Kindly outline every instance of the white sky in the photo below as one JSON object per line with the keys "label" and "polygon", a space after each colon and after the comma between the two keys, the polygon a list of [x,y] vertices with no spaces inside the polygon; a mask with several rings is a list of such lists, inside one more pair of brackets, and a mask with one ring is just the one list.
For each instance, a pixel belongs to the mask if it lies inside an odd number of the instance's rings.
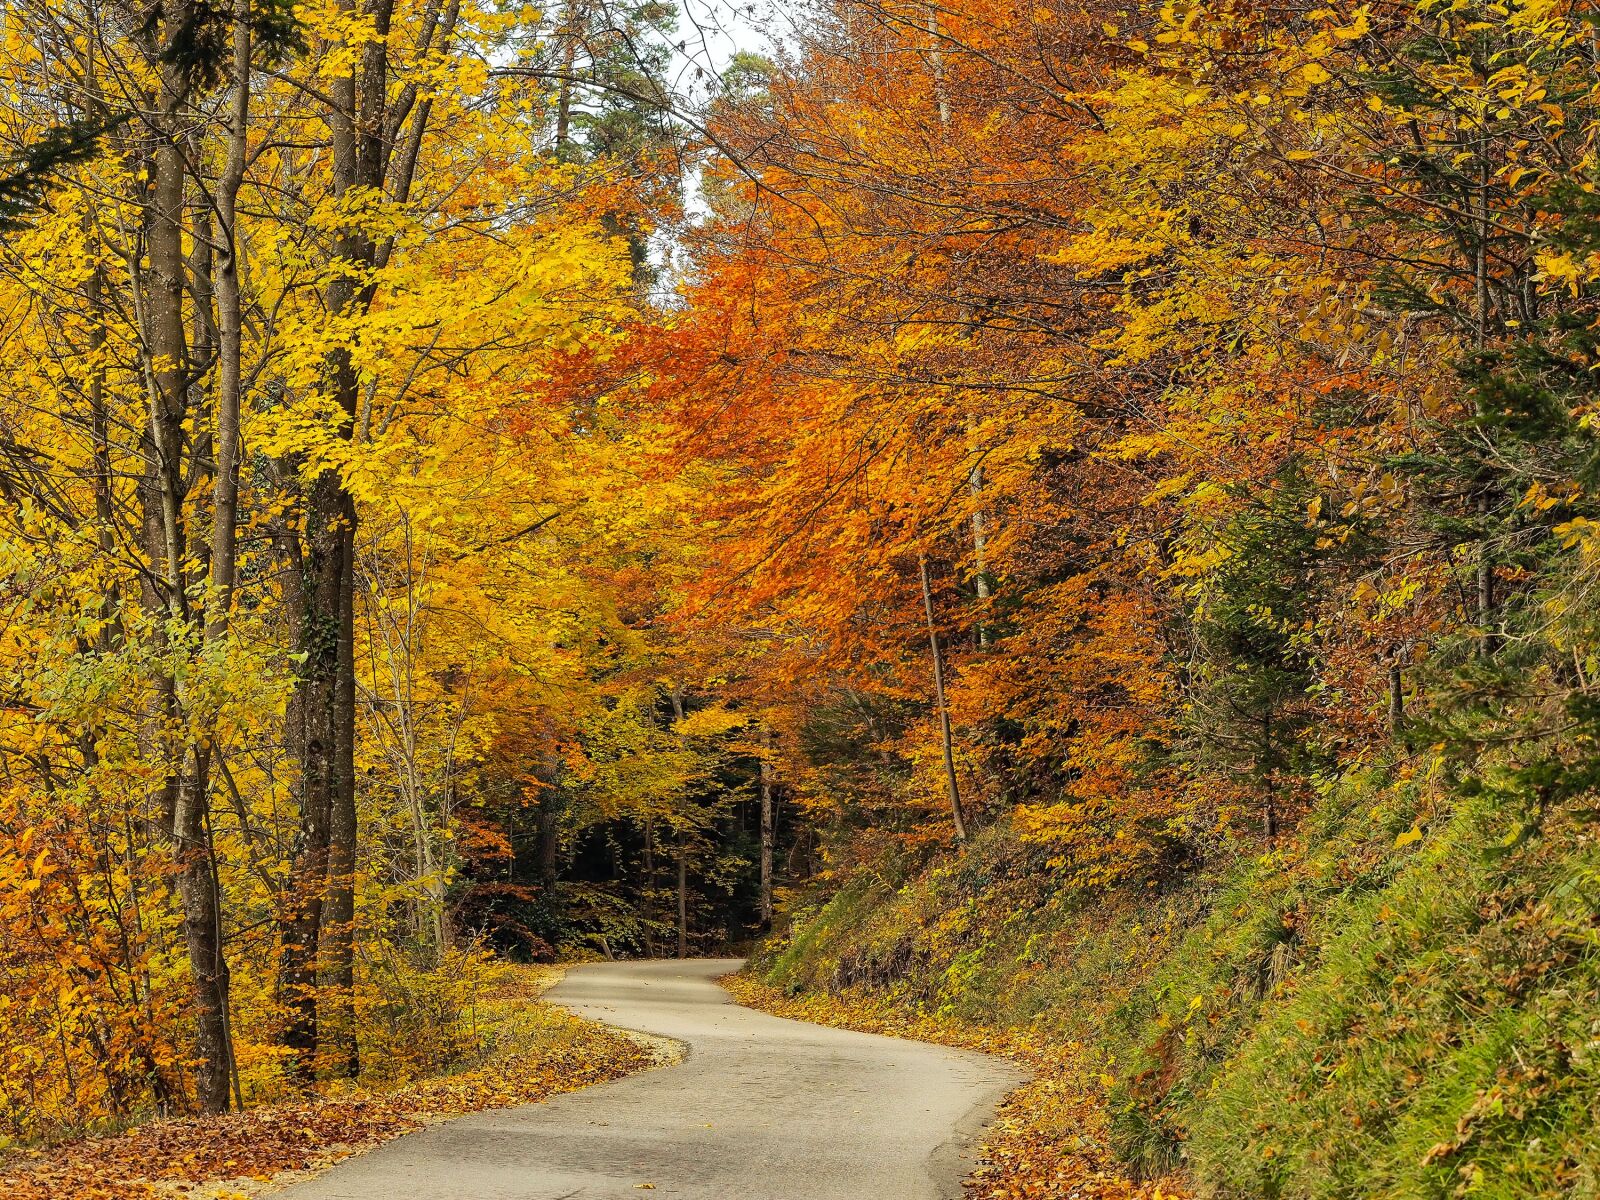
{"label": "white sky", "polygon": [[715,86],[715,80],[737,50],[764,51],[769,43],[763,29],[767,22],[762,11],[767,0],[678,0],[679,17],[678,37],[684,46],[675,56],[673,85],[680,93],[699,97]]}

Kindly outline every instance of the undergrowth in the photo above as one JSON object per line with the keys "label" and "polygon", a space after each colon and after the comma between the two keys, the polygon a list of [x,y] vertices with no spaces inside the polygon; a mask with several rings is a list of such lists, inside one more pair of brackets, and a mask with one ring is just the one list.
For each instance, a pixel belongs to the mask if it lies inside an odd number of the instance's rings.
{"label": "undergrowth", "polygon": [[[581,1019],[536,999],[556,975],[550,969],[484,962],[474,969],[469,1006],[454,1014],[470,1034],[442,1049],[417,1047],[400,1063],[389,1063],[365,1076],[360,1085],[327,1086],[324,1092],[220,1116],[151,1121],[114,1136],[90,1137],[0,1154],[0,1195],[7,1200],[147,1200],[179,1194],[243,1200],[291,1173],[314,1171],[442,1117],[533,1102],[644,1068],[655,1062],[652,1052],[622,1032]],[[449,972],[453,981],[466,976],[459,965]]]}

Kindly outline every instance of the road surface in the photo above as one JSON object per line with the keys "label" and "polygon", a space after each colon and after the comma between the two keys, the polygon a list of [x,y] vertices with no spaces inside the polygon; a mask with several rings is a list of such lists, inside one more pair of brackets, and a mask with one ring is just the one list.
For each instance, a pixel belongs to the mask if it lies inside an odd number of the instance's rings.
{"label": "road surface", "polygon": [[952,1200],[959,1197],[969,1149],[1001,1096],[1023,1078],[1015,1066],[990,1056],[781,1019],[734,1005],[714,980],[740,966],[733,959],[599,964],[572,969],[547,998],[587,1018],[679,1040],[688,1046],[684,1061],[535,1104],[462,1117],[392,1141],[281,1194],[297,1200],[635,1200],[644,1193],[697,1200]]}

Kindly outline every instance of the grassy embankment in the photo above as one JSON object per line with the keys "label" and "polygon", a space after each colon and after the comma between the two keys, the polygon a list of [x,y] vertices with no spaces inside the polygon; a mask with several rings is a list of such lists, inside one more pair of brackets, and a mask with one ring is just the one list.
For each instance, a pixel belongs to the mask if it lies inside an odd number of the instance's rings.
{"label": "grassy embankment", "polygon": [[959,860],[893,864],[849,878],[824,904],[797,912],[785,936],[769,945],[753,967],[768,1004],[838,1021],[1023,1052],[1044,1074],[1009,1106],[974,1191],[981,1196],[1171,1194],[1176,1188],[1229,1197],[1535,1197],[1600,1195],[1600,851],[1583,814],[1547,813],[1538,836],[1517,838],[1517,820],[1483,800],[1443,803],[1424,786],[1371,771],[1344,779],[1274,852],[1193,874],[1140,895],[1092,896],[1061,889],[1039,853],[1001,827],[987,830]]}

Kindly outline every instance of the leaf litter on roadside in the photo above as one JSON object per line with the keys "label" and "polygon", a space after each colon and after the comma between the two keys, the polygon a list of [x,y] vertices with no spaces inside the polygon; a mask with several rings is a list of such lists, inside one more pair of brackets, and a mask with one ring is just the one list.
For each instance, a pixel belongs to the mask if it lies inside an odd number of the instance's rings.
{"label": "leaf litter on roadside", "polygon": [[626,1035],[533,1000],[531,991],[521,1005],[522,1037],[509,1051],[456,1074],[409,1083],[386,1092],[357,1091],[269,1105],[215,1117],[153,1120],[120,1134],[74,1140],[44,1149],[16,1152],[0,1161],[0,1195],[7,1200],[141,1200],[178,1195],[233,1197],[259,1190],[261,1184],[282,1173],[314,1171],[442,1118],[532,1102],[615,1078],[658,1062],[662,1052]]}
{"label": "leaf litter on roadside", "polygon": [[926,1041],[1010,1057],[1027,1066],[1035,1076],[1006,1097],[985,1136],[978,1163],[965,1182],[968,1200],[1188,1200],[1190,1193],[1179,1178],[1135,1182],[1117,1165],[1104,1139],[1105,1110],[1071,1044],[1048,1043],[1024,1031],[989,1029],[950,1019],[919,1014],[861,995],[815,994],[794,997],[742,974],[720,980],[738,1002],[776,1015],[861,1031]]}

